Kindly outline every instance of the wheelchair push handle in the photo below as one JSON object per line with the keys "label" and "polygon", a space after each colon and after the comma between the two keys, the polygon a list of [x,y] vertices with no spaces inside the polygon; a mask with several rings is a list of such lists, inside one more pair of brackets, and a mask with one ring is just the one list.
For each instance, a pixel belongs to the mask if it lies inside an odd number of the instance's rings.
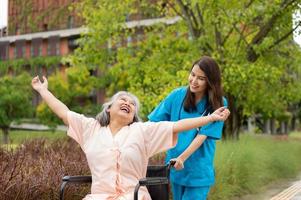
{"label": "wheelchair push handle", "polygon": [[168,164],[168,169],[169,169],[175,165],[176,164],[176,160],[170,160]]}
{"label": "wheelchair push handle", "polygon": [[[175,161],[171,161],[166,164],[167,165],[163,165],[155,166],[157,167],[152,169],[156,171],[156,175],[154,176],[150,176],[146,178],[140,179],[138,183],[135,188],[134,193],[134,200],[138,200],[138,189],[139,191],[140,186],[155,186],[164,185],[162,186],[161,187],[161,191],[162,189],[167,193],[164,193],[165,195],[163,199],[169,199],[168,192],[169,176],[171,167],[173,167],[174,166],[176,162]],[[162,173],[161,174],[157,174],[158,170]],[[161,199],[162,195],[159,199]]]}

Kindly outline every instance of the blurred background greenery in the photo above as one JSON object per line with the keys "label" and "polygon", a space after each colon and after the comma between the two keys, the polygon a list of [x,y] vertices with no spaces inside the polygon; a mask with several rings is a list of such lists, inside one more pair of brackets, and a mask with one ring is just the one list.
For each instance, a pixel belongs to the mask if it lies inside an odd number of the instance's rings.
{"label": "blurred background greenery", "polygon": [[[57,191],[62,174],[89,173],[79,168],[87,169],[84,157],[73,157],[63,151],[72,151],[76,144],[70,142],[64,131],[56,131],[57,125],[62,124],[50,111],[30,86],[30,79],[36,75],[47,75],[49,82],[49,89],[72,110],[94,117],[100,110],[102,103],[116,91],[127,90],[138,96],[142,104],[141,115],[145,121],[148,113],[174,88],[187,85],[187,77],[193,62],[206,54],[217,60],[222,71],[224,94],[228,100],[231,115],[226,124],[222,141],[218,142],[216,158],[216,184],[210,194],[210,199],[229,199],[251,193],[261,192],[266,185],[280,179],[296,177],[301,170],[301,140],[300,134],[301,107],[300,46],[294,41],[293,32],[299,36],[300,19],[292,17],[300,12],[300,2],[296,0],[270,0],[266,1],[246,0],[236,1],[216,0],[127,0],[119,1],[99,0],[53,1],[37,6],[34,1],[11,0],[9,7],[11,11],[6,37],[0,37],[1,52],[0,71],[0,127],[2,132],[1,147],[1,169],[3,187],[8,200],[16,190],[11,184],[22,185],[24,191],[19,193],[27,200],[26,191],[34,182],[43,185],[45,170],[52,174],[47,187],[31,189],[41,195],[45,189],[57,200]],[[14,130],[11,124],[47,124],[47,131]],[[150,161],[154,163],[162,163],[165,155],[159,155]],[[37,179],[24,179],[29,173],[34,173]],[[20,46],[18,42],[26,38],[26,45]],[[43,152],[42,156],[38,156],[36,147]],[[44,163],[46,168],[37,167]],[[73,168],[65,165],[72,163]],[[41,36],[50,38],[41,40]],[[55,169],[60,172],[55,176]],[[12,180],[10,185],[5,180]],[[61,38],[53,40],[57,35]]]}

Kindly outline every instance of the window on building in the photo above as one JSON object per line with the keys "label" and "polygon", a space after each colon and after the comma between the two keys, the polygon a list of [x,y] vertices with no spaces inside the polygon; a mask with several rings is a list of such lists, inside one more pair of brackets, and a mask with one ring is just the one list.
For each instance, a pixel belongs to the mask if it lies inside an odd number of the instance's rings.
{"label": "window on building", "polygon": [[60,45],[59,40],[55,45],[55,47],[56,55],[60,55]]}
{"label": "window on building", "polygon": [[42,56],[42,45],[40,45],[33,50],[33,54],[31,54],[33,57],[38,56]]}
{"label": "window on building", "polygon": [[36,38],[32,40],[31,49],[31,56],[34,57],[41,56],[42,54],[42,38]]}
{"label": "window on building", "polygon": [[49,37],[48,42],[48,47],[47,52],[48,50],[48,55],[52,56],[59,55],[60,55],[60,40],[59,36],[51,36],[53,37]]}
{"label": "window on building", "polygon": [[17,58],[17,49],[15,44],[13,51],[14,51],[13,57],[14,55],[14,58]]}
{"label": "window on building", "polygon": [[71,50],[71,52],[75,50],[79,46],[77,41],[78,37],[69,37],[68,40],[68,47],[70,52]]}
{"label": "window on building", "polygon": [[8,56],[9,42],[0,42],[0,60],[5,61],[3,60],[8,60]]}
{"label": "window on building", "polygon": [[69,16],[68,18],[68,22],[67,27],[69,28],[73,28],[74,26],[74,17],[73,16]]}
{"label": "window on building", "polygon": [[43,31],[48,31],[48,24],[44,23],[46,24],[43,24]]}
{"label": "window on building", "polygon": [[25,40],[17,40],[15,44],[15,52],[14,50],[15,54],[15,58],[23,58],[24,55],[25,57],[25,50],[26,46],[24,45],[26,45]]}
{"label": "window on building", "polygon": [[15,35],[20,35],[20,30],[18,26],[19,25],[16,25],[15,30]]}

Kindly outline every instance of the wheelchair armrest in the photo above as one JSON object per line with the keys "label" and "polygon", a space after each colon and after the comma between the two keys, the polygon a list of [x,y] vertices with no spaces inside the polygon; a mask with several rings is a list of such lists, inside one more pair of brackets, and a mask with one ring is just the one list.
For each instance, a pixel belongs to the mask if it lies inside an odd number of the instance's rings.
{"label": "wheelchair armrest", "polygon": [[63,182],[62,182],[60,190],[60,200],[63,200],[64,198],[64,193],[65,187],[67,183],[91,183],[92,181],[92,177],[90,176],[64,176],[62,179]]}
{"label": "wheelchair armrest", "polygon": [[141,186],[156,185],[168,184],[169,182],[169,180],[165,177],[149,177],[145,178],[139,180],[139,185]]}
{"label": "wheelchair armrest", "polygon": [[63,182],[67,182],[78,183],[91,183],[92,181],[92,177],[90,176],[64,176],[62,179]]}

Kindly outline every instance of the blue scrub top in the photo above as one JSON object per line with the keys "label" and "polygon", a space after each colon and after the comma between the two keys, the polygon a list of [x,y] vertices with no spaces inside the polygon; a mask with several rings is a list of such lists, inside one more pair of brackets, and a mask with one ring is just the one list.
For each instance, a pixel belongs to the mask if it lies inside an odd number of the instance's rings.
{"label": "blue scrub top", "polygon": [[[215,151],[215,141],[221,138],[224,122],[218,121],[206,125],[200,128],[200,132],[195,129],[183,132],[178,135],[178,141],[176,146],[167,152],[166,162],[173,158],[177,158],[191,143],[197,134],[207,135],[207,139],[203,143],[184,163],[184,169],[178,171],[174,169],[171,170],[170,178],[172,182],[181,185],[194,187],[207,186],[214,184],[214,168],[213,163]],[[197,105],[197,111],[190,113],[185,111],[183,103],[187,91],[187,87],[182,87],[174,90],[158,105],[148,117],[150,121],[177,121],[182,119],[200,116],[205,112],[207,101],[207,97],[204,97]],[[224,105],[227,106],[227,102],[224,98]]]}

